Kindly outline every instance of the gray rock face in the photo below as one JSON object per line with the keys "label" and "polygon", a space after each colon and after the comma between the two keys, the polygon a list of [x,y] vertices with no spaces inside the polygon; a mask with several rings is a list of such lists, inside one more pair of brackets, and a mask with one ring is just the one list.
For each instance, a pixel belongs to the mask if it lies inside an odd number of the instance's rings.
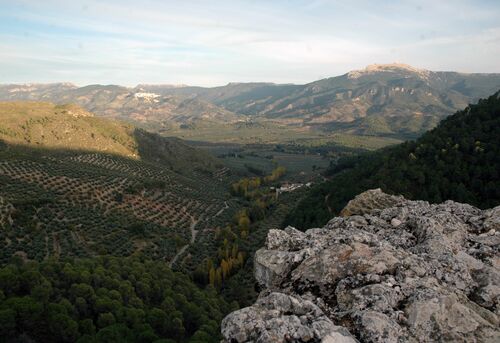
{"label": "gray rock face", "polygon": [[365,342],[500,342],[500,226],[500,207],[483,211],[468,205],[450,201],[437,205],[387,195],[378,190],[364,192],[355,199],[370,199],[368,207],[363,209],[360,201],[348,211],[352,216],[334,218],[323,228],[301,232],[290,227],[283,230],[270,230],[264,247],[255,254],[255,274],[258,284],[264,289],[258,301],[252,306],[235,312],[223,319],[222,330],[225,342],[352,342],[358,340]]}
{"label": "gray rock face", "polygon": [[350,201],[348,203],[342,211],[341,210],[340,216],[347,217],[345,216],[360,215],[367,214],[374,210],[381,209],[393,206],[400,204],[406,201],[403,197],[390,195],[383,193],[379,187],[378,189],[371,190],[364,192],[360,194]]}
{"label": "gray rock face", "polygon": [[346,329],[336,325],[313,303],[298,296],[292,296],[281,293],[271,293],[267,295],[262,295],[253,306],[236,311],[227,316],[221,323],[222,333],[229,341],[244,342],[278,343],[283,342],[339,342],[352,343],[356,342]]}
{"label": "gray rock face", "polygon": [[500,231],[500,206],[498,206],[494,208],[485,212],[484,229],[487,231],[493,230],[496,231]]}

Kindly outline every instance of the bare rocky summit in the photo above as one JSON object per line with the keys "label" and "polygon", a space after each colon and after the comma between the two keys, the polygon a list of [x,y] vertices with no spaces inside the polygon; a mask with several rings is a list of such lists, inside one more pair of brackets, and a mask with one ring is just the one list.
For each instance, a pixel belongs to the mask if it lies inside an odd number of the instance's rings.
{"label": "bare rocky summit", "polygon": [[371,190],[360,195],[348,205],[343,217],[335,217],[324,227],[301,232],[291,227],[280,230],[269,230],[265,247],[257,251],[255,258],[255,277],[262,291],[255,305],[231,313],[222,322],[223,342],[492,342],[500,342],[500,207],[483,211],[469,205],[448,201],[441,204],[407,200],[402,197],[390,196],[379,190]]}

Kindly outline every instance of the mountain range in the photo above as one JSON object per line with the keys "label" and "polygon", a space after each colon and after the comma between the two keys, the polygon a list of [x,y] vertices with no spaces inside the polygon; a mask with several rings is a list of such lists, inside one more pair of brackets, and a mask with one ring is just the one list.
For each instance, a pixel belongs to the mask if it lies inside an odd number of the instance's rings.
{"label": "mountain range", "polygon": [[441,119],[500,89],[500,74],[470,74],[454,72],[436,72],[401,64],[375,64],[360,70],[351,71],[343,75],[324,79],[302,85],[263,83],[230,83],[224,86],[208,88],[203,87],[160,85],[139,85],[133,88],[111,85],[93,85],[81,87],[66,83],[46,84],[0,85],[0,100],[22,100],[49,101],[57,103],[75,103],[100,116],[123,119],[155,128],[184,127],[198,123],[232,123],[242,121],[272,121],[281,125],[330,132],[340,132],[365,135],[394,136],[402,138],[413,138],[436,126]]}

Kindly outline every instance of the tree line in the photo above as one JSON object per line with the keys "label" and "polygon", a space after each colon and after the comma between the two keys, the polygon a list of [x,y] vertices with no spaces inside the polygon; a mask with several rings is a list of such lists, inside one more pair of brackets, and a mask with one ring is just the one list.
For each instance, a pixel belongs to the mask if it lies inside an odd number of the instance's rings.
{"label": "tree line", "polygon": [[216,239],[218,243],[217,255],[212,258],[207,259],[205,264],[198,266],[193,274],[194,280],[203,285],[208,284],[219,290],[221,289],[228,278],[242,268],[248,256],[247,249],[243,248],[250,233],[252,225],[265,218],[267,214],[272,208],[275,202],[275,192],[269,187],[286,174],[286,170],[283,166],[278,166],[268,175],[262,177],[244,178],[232,184],[230,190],[233,195],[241,197],[246,201],[246,205],[235,214],[232,222],[222,229],[216,235]]}

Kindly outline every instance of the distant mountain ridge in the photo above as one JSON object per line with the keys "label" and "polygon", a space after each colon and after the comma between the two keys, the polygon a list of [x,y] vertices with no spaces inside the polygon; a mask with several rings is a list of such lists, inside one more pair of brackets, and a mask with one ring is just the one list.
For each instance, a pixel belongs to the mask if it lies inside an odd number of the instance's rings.
{"label": "distant mountain ridge", "polygon": [[364,69],[351,71],[343,75],[324,79],[302,85],[263,83],[230,83],[224,86],[208,88],[179,85],[140,85],[134,88],[95,85],[79,87],[69,84],[31,85],[0,85],[0,100],[35,100],[52,101],[57,103],[74,102],[99,115],[130,120],[143,123],[182,124],[202,121],[227,122],[244,121],[247,117],[278,121],[285,125],[303,126],[312,129],[370,135],[394,136],[412,138],[434,127],[444,117],[500,89],[500,74],[469,74],[453,72],[437,72],[394,63],[370,65]]}
{"label": "distant mountain ridge", "polygon": [[[224,122],[233,122],[243,119],[243,117],[211,103],[191,97],[162,94],[147,90],[141,87],[129,88],[116,85],[91,85],[80,87],[67,83],[55,83],[53,84],[1,85],[0,86],[0,101],[22,101],[26,100],[51,102],[59,104],[73,103],[83,107],[99,116],[124,120],[145,124],[193,123],[198,120]],[[169,86],[161,85],[161,90],[175,89],[175,86]]]}
{"label": "distant mountain ridge", "polygon": [[[364,134],[419,134],[433,127],[444,117],[500,89],[500,74],[467,74],[452,72],[434,72],[399,64],[373,65],[362,70],[352,71],[343,75],[317,81],[304,85],[251,84],[213,88],[197,93],[198,97],[238,113],[263,116],[315,127],[327,125],[328,129],[345,131]],[[181,88],[171,92],[181,92]]]}

